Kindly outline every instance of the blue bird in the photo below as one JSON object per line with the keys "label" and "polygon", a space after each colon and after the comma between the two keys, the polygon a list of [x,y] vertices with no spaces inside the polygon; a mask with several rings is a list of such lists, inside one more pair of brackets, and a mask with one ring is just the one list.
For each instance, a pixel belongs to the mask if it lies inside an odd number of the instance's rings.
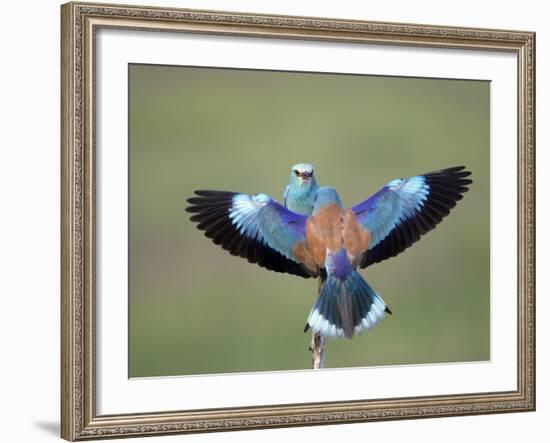
{"label": "blue bird", "polygon": [[380,297],[357,272],[358,267],[363,268],[396,255],[410,246],[438,224],[446,216],[468,189],[470,172],[460,166],[408,178],[392,180],[369,198],[349,209],[343,209],[336,191],[332,188],[319,188],[316,194],[313,211],[310,216],[291,211],[265,194],[247,194],[221,191],[195,191],[196,196],[189,199],[187,211],[195,214],[190,218],[205,235],[231,253],[270,270],[308,277],[325,276],[325,281],[308,317],[306,327],[325,337],[341,337],[352,338],[354,334],[373,327],[390,311]]}
{"label": "blue bird", "polygon": [[316,192],[319,188],[314,175],[314,169],[312,165],[308,163],[299,163],[292,166],[289,183],[286,187],[284,194],[284,203],[285,207],[300,214],[309,215],[312,213],[315,201]]}

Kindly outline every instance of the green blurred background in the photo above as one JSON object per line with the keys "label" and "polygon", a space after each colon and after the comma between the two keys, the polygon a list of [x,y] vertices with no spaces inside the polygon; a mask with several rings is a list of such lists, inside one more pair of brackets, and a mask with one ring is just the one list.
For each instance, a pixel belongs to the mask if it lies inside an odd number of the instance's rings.
{"label": "green blurred background", "polygon": [[130,204],[129,249],[130,377],[305,369],[310,367],[309,334],[302,332],[308,313],[316,297],[317,281],[269,272],[223,251],[198,231],[185,212],[186,200],[196,188],[268,193],[280,201],[294,162],[313,162],[319,183],[336,187],[346,207],[361,201],[391,179],[463,164],[473,171],[474,185],[447,219],[414,246],[397,257],[361,271],[394,312],[374,329],[352,339],[327,342],[327,367],[339,367],[489,360],[490,356],[489,277],[489,82],[473,81],[219,69],[146,65],[129,65]]}

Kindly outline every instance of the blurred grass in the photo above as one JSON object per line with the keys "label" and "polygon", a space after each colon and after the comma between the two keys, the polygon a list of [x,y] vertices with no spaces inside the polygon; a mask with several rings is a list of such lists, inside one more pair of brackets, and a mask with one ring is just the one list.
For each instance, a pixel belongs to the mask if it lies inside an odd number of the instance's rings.
{"label": "blurred grass", "polygon": [[130,65],[130,255],[129,297],[130,305],[130,377],[298,369],[310,366],[309,335],[301,332],[316,295],[317,282],[269,272],[230,255],[204,237],[188,219],[185,200],[198,188],[268,193],[281,201],[292,163],[306,161],[314,164],[319,183],[336,187],[347,207],[367,197],[388,180],[465,163],[473,173],[474,184],[452,214],[435,230],[401,255],[361,272],[395,312],[373,330],[349,341],[330,341],[327,352],[327,366],[334,367],[488,360],[490,356],[489,335],[489,82],[404,78]]}

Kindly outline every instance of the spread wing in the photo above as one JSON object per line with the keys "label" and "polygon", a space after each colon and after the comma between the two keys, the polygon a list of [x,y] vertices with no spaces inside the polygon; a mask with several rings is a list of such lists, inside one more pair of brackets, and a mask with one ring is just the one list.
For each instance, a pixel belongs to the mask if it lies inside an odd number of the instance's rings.
{"label": "spread wing", "polygon": [[295,245],[305,242],[305,226],[307,217],[290,211],[265,194],[250,195],[230,192],[201,190],[194,193],[197,195],[187,200],[190,205],[185,209],[193,214],[191,221],[198,223],[197,228],[206,232],[204,234],[233,255],[239,256],[269,270],[297,275],[307,278],[315,275],[300,264],[293,252]]}
{"label": "spread wing", "polygon": [[403,179],[396,179],[388,183],[370,197],[352,208],[359,223],[370,232],[371,238],[368,249],[363,255],[360,262],[362,268],[397,255],[420,239],[422,235],[435,228],[463,196],[472,182],[468,177],[471,173],[463,166],[459,166]]}

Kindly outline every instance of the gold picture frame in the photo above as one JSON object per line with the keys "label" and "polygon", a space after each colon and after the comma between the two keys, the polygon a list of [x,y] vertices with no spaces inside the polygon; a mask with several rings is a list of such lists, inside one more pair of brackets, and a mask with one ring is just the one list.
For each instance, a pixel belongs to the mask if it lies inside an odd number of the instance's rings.
{"label": "gold picture frame", "polygon": [[[102,438],[202,432],[296,426],[523,411],[534,411],[535,404],[535,34],[530,32],[313,18],[85,3],[73,2],[61,6],[62,146],[62,232],[61,259],[62,263],[61,326],[61,436],[69,441]],[[518,368],[517,389],[513,391],[384,399],[178,411],[101,416],[96,414],[95,363],[95,168],[95,73],[94,69],[95,33],[100,28],[262,37],[269,38],[366,43],[435,48],[455,48],[510,52],[517,55],[518,65],[517,103],[518,123],[517,145],[518,167],[518,256],[517,321],[518,333],[517,354]]]}

